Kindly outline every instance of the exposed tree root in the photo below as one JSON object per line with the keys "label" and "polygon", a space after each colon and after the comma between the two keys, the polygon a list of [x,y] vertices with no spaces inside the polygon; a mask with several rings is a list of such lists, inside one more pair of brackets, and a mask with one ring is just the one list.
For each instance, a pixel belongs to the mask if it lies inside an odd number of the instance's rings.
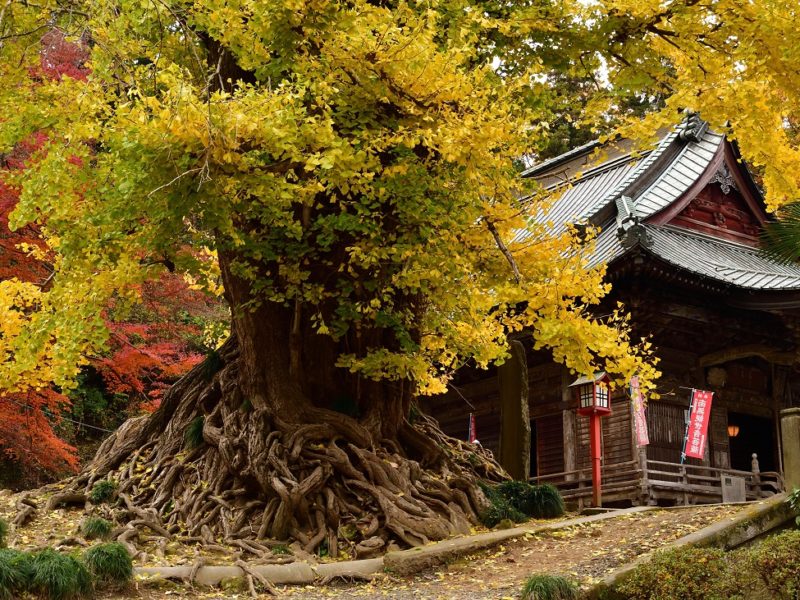
{"label": "exposed tree root", "polygon": [[[169,391],[160,409],[151,416],[129,420],[102,445],[92,463],[60,495],[55,504],[74,501],[89,493],[95,481],[106,478],[116,481],[118,502],[110,512],[117,523],[125,526],[115,534],[133,553],[144,536],[200,543],[211,548],[223,543],[237,547],[249,561],[268,563],[287,562],[287,557],[272,552],[278,544],[290,544],[301,553],[365,555],[392,542],[412,547],[467,531],[487,502],[477,484],[479,479],[498,480],[505,476],[488,451],[445,436],[433,421],[422,415],[402,428],[398,439],[377,439],[355,419],[319,408],[303,422],[287,422],[265,410],[253,408],[239,393],[237,349],[232,340],[220,349],[220,369],[211,375],[201,364]],[[196,447],[187,446],[186,431],[202,417],[202,442]]]}
{"label": "exposed tree root", "polygon": [[30,498],[26,495],[21,498],[17,503],[17,513],[13,521],[14,526],[19,528],[23,526],[36,515],[39,506]]}

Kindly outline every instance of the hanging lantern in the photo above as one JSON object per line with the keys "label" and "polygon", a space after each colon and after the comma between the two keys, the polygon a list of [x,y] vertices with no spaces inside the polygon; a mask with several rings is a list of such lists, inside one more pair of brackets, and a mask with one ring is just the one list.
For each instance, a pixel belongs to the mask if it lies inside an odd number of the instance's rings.
{"label": "hanging lantern", "polygon": [[733,424],[729,424],[727,428],[728,433],[729,437],[733,438],[738,436],[740,429],[741,428],[737,425]]}
{"label": "hanging lantern", "polygon": [[611,413],[610,400],[610,379],[605,372],[599,372],[590,377],[582,377],[573,382],[570,387],[574,388],[578,402],[578,413],[582,415],[607,415]]}

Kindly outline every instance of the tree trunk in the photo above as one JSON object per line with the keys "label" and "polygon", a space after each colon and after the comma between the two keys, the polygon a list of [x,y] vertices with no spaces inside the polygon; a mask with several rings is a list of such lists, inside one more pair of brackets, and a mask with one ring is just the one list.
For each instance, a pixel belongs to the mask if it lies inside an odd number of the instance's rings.
{"label": "tree trunk", "polygon": [[[185,531],[188,539],[209,544],[249,540],[243,547],[264,559],[270,545],[289,540],[298,541],[306,552],[325,552],[336,557],[344,549],[357,556],[393,541],[409,547],[468,531],[486,504],[477,482],[506,477],[489,453],[443,435],[434,421],[424,416],[409,420],[412,391],[409,383],[360,381],[334,367],[335,351],[328,337],[316,335],[308,324],[295,325],[295,309],[267,301],[250,310],[248,285],[232,275],[227,256],[220,261],[228,298],[234,308],[233,335],[218,351],[174,385],[155,414],[130,420],[103,444],[94,459],[73,482],[73,490],[87,492],[101,477],[116,481],[123,505],[117,518],[175,535]],[[337,412],[323,392],[335,393],[338,384],[360,399],[357,414]]]}

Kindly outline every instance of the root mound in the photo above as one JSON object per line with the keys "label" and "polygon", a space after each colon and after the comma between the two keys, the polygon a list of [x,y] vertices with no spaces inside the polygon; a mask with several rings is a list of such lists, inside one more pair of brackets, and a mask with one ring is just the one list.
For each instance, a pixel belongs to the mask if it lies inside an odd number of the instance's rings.
{"label": "root mound", "polygon": [[229,340],[214,358],[193,369],[168,392],[161,407],[152,415],[131,419],[103,443],[92,462],[69,485],[61,497],[89,496],[94,485],[103,478],[115,482],[117,502],[105,507],[86,505],[91,512],[100,512],[122,526],[113,533],[136,554],[137,542],[155,537],[210,546],[233,545],[265,562],[281,561],[272,549],[290,543],[296,551],[339,557],[341,552],[359,558],[378,554],[389,545],[414,546],[468,531],[488,503],[477,483],[481,480],[498,481],[506,476],[487,451],[444,435],[433,420],[421,414],[401,427],[397,439],[378,439],[354,418],[317,408],[306,422],[286,422],[266,410],[254,408],[239,392],[239,360],[235,340]]}

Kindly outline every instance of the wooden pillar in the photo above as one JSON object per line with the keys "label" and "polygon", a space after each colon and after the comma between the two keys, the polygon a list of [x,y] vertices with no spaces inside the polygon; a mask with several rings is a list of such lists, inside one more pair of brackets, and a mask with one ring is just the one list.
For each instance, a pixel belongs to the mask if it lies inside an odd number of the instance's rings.
{"label": "wooden pillar", "polygon": [[530,426],[528,404],[528,376],[527,363],[524,346],[521,342],[512,339],[509,343],[510,356],[498,369],[498,374],[501,420],[499,462],[513,479],[527,481],[530,473]]}
{"label": "wooden pillar", "polygon": [[578,466],[577,461],[577,454],[578,450],[576,412],[569,408],[573,397],[573,391],[568,387],[570,382],[570,375],[565,369],[562,374],[562,401],[565,407],[562,414],[563,422],[564,471],[569,472],[577,470]]}

